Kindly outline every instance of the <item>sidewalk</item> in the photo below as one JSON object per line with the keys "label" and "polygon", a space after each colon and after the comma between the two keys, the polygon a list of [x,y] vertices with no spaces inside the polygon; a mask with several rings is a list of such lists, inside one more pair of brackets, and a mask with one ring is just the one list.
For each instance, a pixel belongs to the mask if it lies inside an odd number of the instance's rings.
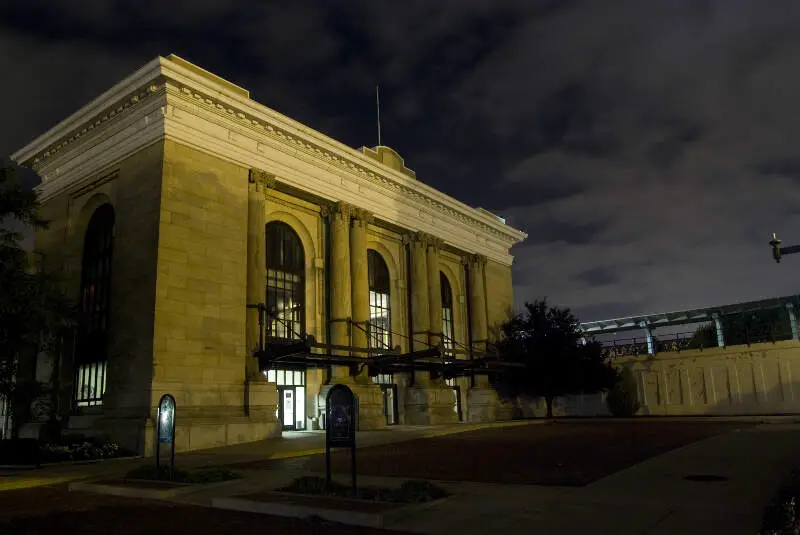
{"label": "sidewalk", "polygon": [[[186,469],[214,466],[226,466],[270,459],[283,459],[325,453],[325,432],[321,431],[285,432],[284,437],[190,452],[176,453],[175,466]],[[140,465],[154,463],[154,458],[109,459],[97,462],[56,464],[35,469],[0,469],[0,491],[66,483],[90,478],[117,477]],[[478,424],[465,423],[434,426],[393,426],[384,430],[358,432],[356,439],[358,448],[395,443],[487,428],[537,424],[530,421],[520,422],[509,422]]]}
{"label": "sidewalk", "polygon": [[[764,505],[772,497],[780,480],[800,460],[800,424],[765,424],[746,431],[717,436],[685,447],[647,461],[582,488],[561,488],[460,485],[457,498],[390,527],[414,532],[437,533],[455,532],[463,534],[502,533],[506,534],[523,533],[646,535],[694,535],[754,535],[758,530]],[[713,474],[729,477],[726,482],[691,482],[683,478],[691,474]]]}
{"label": "sidewalk", "polygon": [[[738,535],[753,535],[758,531],[764,506],[774,493],[781,479],[800,458],[800,424],[765,424],[742,431],[717,436],[673,451],[622,471],[584,487],[556,487],[495,485],[458,482],[439,482],[452,494],[451,498],[385,527],[402,531],[434,534],[457,533],[462,535],[503,533],[507,535],[532,533],[642,535]],[[213,497],[241,495],[282,486],[297,476],[310,474],[289,470],[240,470],[243,479],[218,488],[201,490],[172,500],[181,503],[209,506]],[[399,479],[359,476],[359,485],[397,486]],[[694,482],[683,478],[693,474],[715,475],[727,477],[726,481]]]}

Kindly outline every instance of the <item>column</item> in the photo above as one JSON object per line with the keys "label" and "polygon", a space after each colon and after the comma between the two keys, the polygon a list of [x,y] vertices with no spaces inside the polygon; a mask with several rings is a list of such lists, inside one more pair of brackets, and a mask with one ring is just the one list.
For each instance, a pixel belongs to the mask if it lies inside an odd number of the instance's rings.
{"label": "column", "polygon": [[794,307],[792,303],[786,303],[786,307],[789,318],[792,336],[792,340],[798,340],[798,328],[796,316],[794,311]]}
{"label": "column", "polygon": [[475,353],[479,354],[485,351],[488,337],[488,330],[487,311],[484,278],[484,271],[486,263],[486,256],[476,254],[468,257],[469,278],[470,286],[468,290],[470,303],[470,328],[472,336],[472,346]]}
{"label": "column", "polygon": [[427,260],[427,236],[422,233],[416,233],[410,236],[411,262],[411,305],[413,341],[413,351],[428,349],[429,333],[430,329],[429,300],[428,294],[429,290]]}
{"label": "column", "polygon": [[[247,305],[257,305],[266,303],[266,272],[265,197],[267,188],[275,186],[275,178],[262,171],[250,169],[248,184],[247,241]],[[258,359],[253,357],[253,351],[258,350],[259,338],[259,311],[249,307],[246,311],[246,343],[247,351],[245,371],[247,380],[259,374]]]}
{"label": "column", "polygon": [[[361,209],[356,209],[353,213],[352,225],[350,231],[350,255],[351,285],[352,319],[354,323],[352,330],[352,346],[359,348],[368,348],[368,338],[366,333],[367,323],[369,319],[369,289],[367,243],[367,226],[373,217],[370,213]],[[357,356],[367,357],[369,353],[365,351],[353,353]],[[365,367],[364,372],[366,377],[367,372]]]}
{"label": "column", "polygon": [[655,350],[652,331],[651,326],[646,322],[642,322],[640,325],[645,332],[647,347],[647,352],[652,355],[655,354]]}
{"label": "column", "polygon": [[[332,207],[330,216],[331,220],[331,265],[327,267],[331,272],[331,283],[330,287],[331,297],[331,341],[333,345],[346,346],[351,345],[349,333],[350,328],[348,322],[351,317],[351,276],[350,253],[350,220],[353,209],[350,205],[339,202]],[[333,366],[333,377],[348,377],[350,368],[342,366]],[[334,350],[332,354],[347,355],[348,351]]]}
{"label": "column", "polygon": [[718,313],[713,313],[712,315],[714,322],[717,341],[718,347],[725,347],[724,333],[722,324],[721,319]]}
{"label": "column", "polygon": [[439,252],[442,242],[438,238],[432,237],[428,237],[426,256],[428,287],[429,314],[430,330],[429,343],[431,347],[435,347],[441,344],[443,327],[441,295],[441,283],[439,265]]}

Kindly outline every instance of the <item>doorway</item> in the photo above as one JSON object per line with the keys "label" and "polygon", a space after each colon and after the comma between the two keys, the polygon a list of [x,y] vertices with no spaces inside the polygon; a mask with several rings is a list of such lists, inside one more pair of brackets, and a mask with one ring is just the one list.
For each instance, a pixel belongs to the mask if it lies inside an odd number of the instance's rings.
{"label": "doorway", "polygon": [[454,400],[454,411],[457,415],[457,422],[463,422],[463,416],[461,400],[461,391],[460,387],[457,383],[455,378],[445,379],[445,383],[452,389]]}
{"label": "doorway", "polygon": [[397,424],[397,414],[398,410],[397,393],[397,385],[393,384],[383,384],[381,387],[383,395],[383,412],[386,419],[386,425],[393,425]]}
{"label": "doorway", "polygon": [[305,370],[299,369],[275,369],[267,371],[267,381],[276,383],[279,395],[278,418],[281,423],[283,430],[306,430],[306,424],[305,375]]}
{"label": "doorway", "polygon": [[382,391],[383,403],[383,413],[385,417],[387,425],[394,425],[398,423],[397,385],[394,383],[393,374],[389,373],[377,374],[372,379],[373,382],[380,385]]}

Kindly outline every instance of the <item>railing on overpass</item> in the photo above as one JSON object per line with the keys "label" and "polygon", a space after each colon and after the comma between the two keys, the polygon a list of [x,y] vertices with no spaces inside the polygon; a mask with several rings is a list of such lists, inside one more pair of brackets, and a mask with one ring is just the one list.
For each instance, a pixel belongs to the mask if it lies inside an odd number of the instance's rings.
{"label": "railing on overpass", "polygon": [[[736,304],[658,314],[644,315],[581,323],[581,329],[587,338],[591,337],[598,340],[612,358],[691,350],[701,350],[709,348],[775,342],[782,340],[798,340],[798,325],[795,310],[800,303],[797,295]],[[637,331],[643,333],[638,336],[617,336]],[[658,328],[668,328],[670,332],[657,332]]]}

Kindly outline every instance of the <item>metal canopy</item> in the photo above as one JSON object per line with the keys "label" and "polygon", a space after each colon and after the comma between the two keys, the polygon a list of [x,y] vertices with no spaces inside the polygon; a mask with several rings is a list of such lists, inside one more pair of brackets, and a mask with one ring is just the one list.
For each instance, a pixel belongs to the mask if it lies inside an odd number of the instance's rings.
{"label": "metal canopy", "polygon": [[586,322],[579,324],[583,333],[591,334],[609,333],[640,329],[646,324],[651,328],[688,324],[712,320],[715,314],[721,317],[734,315],[761,310],[781,308],[790,305],[797,307],[800,303],[800,295],[790,295],[747,302],[703,308],[655,314],[651,314]]}
{"label": "metal canopy", "polygon": [[[394,373],[416,371],[429,371],[441,373],[450,376],[466,376],[476,373],[494,373],[510,367],[520,367],[520,364],[502,361],[495,357],[486,354],[466,359],[456,359],[452,357],[442,357],[441,349],[437,347],[406,353],[393,350],[374,355],[366,356],[353,355],[354,352],[365,352],[364,348],[341,346],[330,346],[326,344],[317,343],[311,335],[307,335],[305,340],[294,341],[274,340],[267,340],[262,349],[253,353],[259,360],[260,369],[264,370],[280,367],[303,367],[322,368],[330,366],[349,366],[368,367],[371,375],[382,373]],[[347,354],[334,354],[326,351],[342,352]]]}

